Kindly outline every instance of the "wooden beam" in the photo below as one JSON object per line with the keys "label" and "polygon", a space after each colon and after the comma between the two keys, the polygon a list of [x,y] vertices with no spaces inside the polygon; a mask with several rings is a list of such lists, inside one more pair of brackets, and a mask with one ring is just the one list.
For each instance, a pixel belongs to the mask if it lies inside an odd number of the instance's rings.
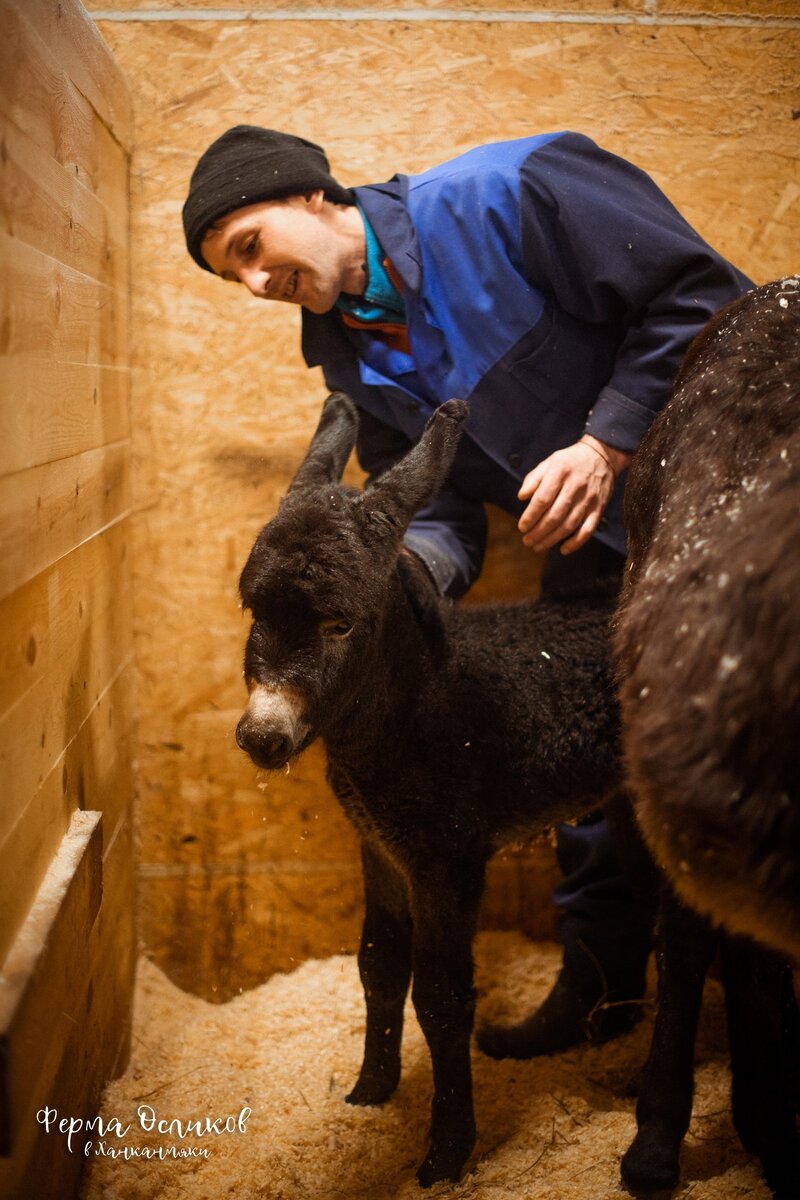
{"label": "wooden beam", "polygon": [[128,663],[113,679],[21,813],[0,844],[0,877],[4,882],[0,897],[0,963],[8,951],[22,923],[76,807],[103,812],[105,829],[110,840],[122,822],[129,819],[133,788],[132,664]]}
{"label": "wooden beam", "polygon": [[[97,1114],[101,1091],[108,1078],[125,1068],[130,1036],[130,1000],[135,962],[135,941],[133,915],[132,837],[129,822],[102,853],[102,902],[97,910],[98,847],[95,835],[81,859],[35,965],[30,987],[24,990],[2,1044],[5,1051],[1,1095],[13,1114],[11,1158],[0,1158],[0,1194],[4,1197],[66,1197],[75,1194],[83,1156],[66,1154],[63,1136],[45,1132],[35,1115],[46,1104],[62,1114],[89,1117]],[[76,814],[76,819],[91,819],[92,814]],[[23,936],[15,943],[12,960]]]}
{"label": "wooden beam", "polygon": [[0,980],[0,1114],[0,1147],[7,1156],[12,1148],[15,1135],[14,1123],[36,1078],[46,1072],[52,1074],[68,1034],[76,999],[84,994],[88,974],[87,935],[99,911],[102,892],[102,814],[94,812],[76,812],[37,894],[37,898],[5,962]]}

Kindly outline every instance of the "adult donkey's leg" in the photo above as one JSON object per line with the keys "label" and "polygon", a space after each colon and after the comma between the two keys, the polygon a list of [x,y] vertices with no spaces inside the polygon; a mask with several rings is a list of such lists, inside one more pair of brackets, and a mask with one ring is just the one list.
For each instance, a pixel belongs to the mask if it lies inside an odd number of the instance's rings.
{"label": "adult donkey's leg", "polygon": [[659,924],[657,951],[659,978],[658,1005],[650,1053],[644,1070],[636,1112],[638,1133],[622,1160],[621,1169],[623,1184],[634,1193],[674,1187],[678,1183],[680,1147],[689,1125],[693,1096],[693,1062],[696,1033],[705,979],[717,939],[707,921],[680,903],[665,884]]}
{"label": "adult donkey's leg", "polygon": [[795,1118],[795,1089],[797,1085],[796,1037],[797,1009],[792,988],[791,969],[780,956],[744,937],[723,937],[722,942],[723,979],[725,986],[732,1078],[732,1106],[735,1125],[746,1150],[760,1158],[767,1183],[780,1200],[796,1200],[800,1194],[800,1149]]}

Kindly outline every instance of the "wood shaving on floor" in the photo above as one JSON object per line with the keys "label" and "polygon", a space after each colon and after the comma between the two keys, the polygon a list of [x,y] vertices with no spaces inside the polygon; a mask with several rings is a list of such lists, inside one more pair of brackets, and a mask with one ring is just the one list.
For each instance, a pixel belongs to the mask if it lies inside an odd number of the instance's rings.
{"label": "wood shaving on floor", "polygon": [[[132,1057],[126,1074],[105,1089],[100,1117],[131,1126],[123,1138],[91,1132],[82,1200],[424,1200],[625,1200],[619,1181],[619,1162],[635,1131],[634,1101],[625,1095],[627,1084],[644,1061],[652,1025],[651,1014],[632,1032],[604,1046],[585,1045],[562,1054],[524,1062],[490,1060],[474,1048],[473,1063],[478,1142],[460,1184],[440,1184],[423,1193],[414,1172],[423,1155],[432,1090],[428,1052],[409,1003],[407,1008],[401,1083],[391,1101],[377,1109],[351,1107],[342,1100],[358,1076],[365,1013],[355,957],[339,956],[304,965],[218,1007],[179,990],[145,957],[137,973]],[[673,1200],[770,1200],[756,1163],[742,1148],[731,1125],[723,998],[719,983],[709,980],[698,1041],[694,1116],[682,1153],[682,1180]],[[548,993],[560,965],[560,949],[513,933],[481,933],[475,942],[479,1020],[519,1020]],[[222,1132],[201,1137],[141,1129],[137,1109],[163,1122],[215,1119]],[[152,1154],[207,1150],[207,1157],[116,1157],[96,1153],[101,1142],[105,1149],[149,1149]],[[245,1108],[244,1132],[224,1130],[225,1118],[237,1119]]]}

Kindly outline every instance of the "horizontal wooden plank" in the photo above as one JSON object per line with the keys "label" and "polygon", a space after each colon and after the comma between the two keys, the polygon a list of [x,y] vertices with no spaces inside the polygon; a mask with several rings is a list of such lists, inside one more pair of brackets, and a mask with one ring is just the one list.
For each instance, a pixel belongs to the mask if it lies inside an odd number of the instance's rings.
{"label": "horizontal wooden plank", "polygon": [[0,479],[0,543],[5,548],[0,563],[0,599],[10,594],[86,540],[129,512],[129,448],[125,441]]}
{"label": "horizontal wooden plank", "polygon": [[128,297],[125,291],[115,290],[0,231],[0,354],[22,355],[34,352],[49,354],[62,361],[119,366],[128,362]]}
{"label": "horizontal wooden plank", "polygon": [[74,171],[59,163],[24,132],[5,121],[0,158],[0,226],[8,233],[84,274],[122,290],[127,289],[127,237],[128,195],[123,174],[120,188],[111,205],[105,204],[78,179]]}
{"label": "horizontal wooden plank", "polygon": [[67,1009],[84,993],[88,964],[88,934],[100,908],[102,889],[102,815],[95,812],[76,812],[42,883],[25,922],[3,964],[0,987],[0,1107],[7,1118],[0,1135],[6,1155],[13,1146],[15,1134],[14,1121],[35,1078],[44,1070],[48,1060],[57,1060],[69,1032],[69,1022],[75,1018]]}
{"label": "horizontal wooden plank", "polygon": [[0,476],[69,457],[127,438],[130,433],[130,374],[127,370],[98,363],[63,362],[53,351],[33,350],[27,353],[0,357]]}
{"label": "horizontal wooden plank", "polygon": [[106,206],[112,209],[126,189],[127,159],[119,144],[96,114],[92,106],[71,81],[62,64],[25,16],[26,7],[9,0],[0,0],[0,22],[4,31],[0,43],[0,71],[3,83],[0,93],[0,112],[97,195]]}
{"label": "horizontal wooden plank", "polygon": [[134,750],[131,710],[132,668],[124,668],[101,696],[62,755],[58,758],[20,817],[0,844],[0,877],[4,881],[0,896],[0,963],[4,957],[22,924],[52,858],[76,808],[84,808],[103,812],[105,829],[109,840],[130,811],[133,788],[132,765]]}
{"label": "horizontal wooden plank", "polygon": [[127,81],[85,8],[76,0],[61,0],[55,5],[52,0],[25,0],[24,9],[26,19],[67,72],[74,85],[91,104],[98,116],[125,148],[131,145],[132,106]]}
{"label": "horizontal wooden plank", "polygon": [[88,718],[99,699],[130,658],[130,606],[122,595],[119,603],[111,606],[105,614],[83,628],[76,636],[74,649],[53,665],[0,720],[0,772],[4,781],[4,803],[0,809],[0,843],[25,813],[33,798]]}
{"label": "horizontal wooden plank", "polygon": [[[0,718],[43,676],[77,655],[79,642],[85,638],[87,629],[94,621],[105,620],[110,606],[122,604],[126,613],[130,612],[128,575],[131,529],[126,521],[116,523],[81,545],[0,602]],[[119,658],[126,658],[130,650],[132,634],[128,631],[119,644]]]}
{"label": "horizontal wooden plank", "polygon": [[90,906],[73,902],[56,929],[57,934],[49,960],[40,963],[36,985],[9,1040],[8,1081],[17,1088],[12,1094],[14,1126],[13,1153],[11,1159],[0,1159],[0,1195],[10,1197],[71,1196],[69,1172],[81,1153],[67,1154],[63,1136],[51,1130],[48,1135],[36,1119],[36,1113],[47,1104],[62,1114],[89,1117],[97,1114],[102,1087],[125,1063],[130,1033],[130,1003],[135,962],[135,944],[133,910],[132,831],[129,824],[104,852],[102,868],[102,903],[92,924]]}

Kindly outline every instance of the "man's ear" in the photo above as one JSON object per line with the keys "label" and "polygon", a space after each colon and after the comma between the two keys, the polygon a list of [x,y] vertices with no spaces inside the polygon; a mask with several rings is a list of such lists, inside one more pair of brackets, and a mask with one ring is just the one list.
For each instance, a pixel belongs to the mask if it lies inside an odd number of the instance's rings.
{"label": "man's ear", "polygon": [[324,201],[324,193],[323,189],[317,189],[303,193],[303,198],[310,212],[315,214],[321,212]]}

